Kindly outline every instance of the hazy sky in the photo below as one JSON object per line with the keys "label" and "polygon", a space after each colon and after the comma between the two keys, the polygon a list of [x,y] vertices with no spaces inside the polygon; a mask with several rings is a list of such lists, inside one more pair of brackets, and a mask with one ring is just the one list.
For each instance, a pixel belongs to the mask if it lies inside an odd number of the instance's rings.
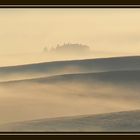
{"label": "hazy sky", "polygon": [[64,42],[79,43],[89,45],[93,49],[95,57],[104,57],[122,55],[140,55],[140,9],[94,9],[49,9],[0,9],[0,56],[1,58],[0,65],[7,64],[11,61],[8,57],[7,62],[5,58],[8,56],[16,60],[26,55],[41,53],[45,46],[49,48],[54,47],[58,44],[63,44]]}

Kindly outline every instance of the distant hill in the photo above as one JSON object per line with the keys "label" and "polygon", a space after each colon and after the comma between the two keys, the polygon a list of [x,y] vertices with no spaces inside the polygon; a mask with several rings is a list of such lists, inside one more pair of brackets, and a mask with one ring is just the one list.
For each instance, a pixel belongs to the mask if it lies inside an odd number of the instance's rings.
{"label": "distant hill", "polygon": [[126,111],[122,112],[108,113],[95,115],[91,115],[67,117],[63,117],[48,119],[34,120],[22,122],[20,122],[2,125],[0,127],[0,131],[4,131],[25,132],[29,131],[30,132],[140,132],[140,110],[135,110],[133,111]]}
{"label": "distant hill", "polygon": [[80,60],[62,61],[47,62],[41,63],[31,64],[25,65],[21,65],[4,67],[0,67],[0,73],[1,81],[4,80],[12,80],[16,79],[16,75],[22,79],[23,78],[30,78],[44,76],[48,76],[62,74],[81,73],[102,72],[111,71],[130,70],[140,70],[140,56],[131,56],[129,57],[119,57],[109,58],[91,59]]}

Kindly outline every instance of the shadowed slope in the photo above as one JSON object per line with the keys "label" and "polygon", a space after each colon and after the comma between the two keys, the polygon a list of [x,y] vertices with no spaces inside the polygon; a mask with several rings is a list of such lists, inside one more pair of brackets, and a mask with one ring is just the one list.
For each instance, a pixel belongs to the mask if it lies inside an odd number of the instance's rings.
{"label": "shadowed slope", "polygon": [[129,57],[121,57],[107,58],[93,59],[79,60],[63,61],[49,62],[32,64],[24,65],[12,66],[4,67],[0,67],[0,71],[1,81],[9,78],[11,81],[11,79],[15,79],[20,77],[20,79],[25,78],[37,77],[47,75],[45,76],[52,75],[64,74],[75,73],[80,73],[99,72],[109,71],[128,70],[140,70],[140,56],[131,56]]}
{"label": "shadowed slope", "polygon": [[140,92],[139,94],[140,89],[139,85],[140,79],[140,71],[115,71],[111,72],[92,73],[76,74],[67,74],[55,76],[24,80],[11,81],[7,82],[1,82],[0,87],[1,94],[0,102],[1,118],[0,123],[19,121],[36,119],[46,117],[51,117],[66,116],[75,115],[90,114],[105,113],[115,111],[123,111],[127,110],[140,109]]}
{"label": "shadowed slope", "polygon": [[90,115],[70,117],[62,117],[51,119],[45,119],[30,121],[13,123],[9,124],[1,125],[0,128],[1,131],[15,131],[17,132],[28,131],[35,132],[33,131],[52,132],[56,132],[54,131],[61,132],[69,132],[67,131],[74,132],[87,132],[85,131],[92,132],[102,132],[106,131],[107,132],[111,132],[115,131],[122,132],[136,131],[139,132],[140,130],[140,111],[138,110],[136,111],[127,111],[121,112],[109,113],[94,115]]}
{"label": "shadowed slope", "polygon": [[82,82],[82,83],[86,82],[90,83],[95,82],[103,82],[108,83],[106,82],[113,83],[118,83],[128,84],[126,83],[132,84],[130,83],[138,84],[139,81],[140,83],[140,70],[133,70],[131,71],[111,71],[107,72],[89,73],[84,73],[70,74],[58,75],[46,77],[34,78],[31,79],[17,80],[12,81],[0,82],[0,85],[13,84],[19,84],[23,82],[26,83],[30,83],[28,82],[35,83],[44,83],[48,84],[57,83],[76,82]]}
{"label": "shadowed slope", "polygon": [[[1,116],[0,123],[13,122],[19,121],[32,120],[42,118],[53,118],[63,116],[91,114],[105,113],[115,111],[124,111],[129,110],[140,109],[140,92],[139,81],[140,83],[139,57],[129,57],[127,58],[111,58],[111,63],[105,62],[107,63],[100,63],[100,67],[97,67],[103,72],[91,72],[81,73],[78,70],[77,72],[68,70],[67,68],[66,72],[74,72],[74,74],[65,74],[62,71],[62,75],[53,75],[49,76],[47,75],[40,77],[42,75],[37,75],[41,78],[31,78],[28,70],[26,69],[30,79],[20,80],[15,80],[7,82],[0,82],[0,104]],[[86,68],[92,71],[95,67],[88,62]],[[91,127],[92,130],[107,130],[96,126],[96,128]],[[82,125],[76,126],[74,130],[80,129]],[[54,66],[51,72],[57,71]],[[83,61],[91,61],[89,60],[82,60],[79,62],[83,63]],[[51,127],[54,131],[58,128]],[[34,67],[34,69],[30,69],[30,72],[35,69],[36,72],[36,68]],[[58,73],[60,68],[58,64]],[[49,131],[50,126],[48,129],[42,128]],[[18,77],[22,79],[22,75]],[[87,129],[89,130],[89,128],[85,128],[84,131]],[[107,70],[104,73],[103,70]],[[39,68],[36,63],[35,66],[37,66]],[[100,69],[104,67],[105,69]],[[99,59],[100,61],[103,59]],[[117,61],[118,63],[114,63]],[[119,66],[119,62],[121,65]],[[84,66],[80,64],[80,66]]]}

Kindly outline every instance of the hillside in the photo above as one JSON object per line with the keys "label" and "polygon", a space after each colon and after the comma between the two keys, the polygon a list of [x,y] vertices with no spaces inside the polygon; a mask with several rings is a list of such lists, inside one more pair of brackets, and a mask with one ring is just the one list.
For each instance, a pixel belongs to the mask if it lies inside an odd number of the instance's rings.
{"label": "hillside", "polygon": [[[94,115],[115,112],[123,111],[140,109],[140,85],[139,87],[140,79],[140,57],[120,57],[116,58],[97,59],[91,60],[81,60],[69,61],[53,62],[37,64],[24,65],[20,66],[2,67],[0,69],[1,73],[0,78],[0,106],[1,114],[0,125],[6,123],[19,122],[31,120],[36,120],[40,118],[56,118],[65,116],[77,116],[82,117],[81,115],[85,115],[92,114],[91,117],[94,121]],[[81,129],[78,125],[71,129],[76,131],[78,130],[85,131],[91,129],[92,131],[103,130],[103,131],[107,130],[111,131],[111,128],[107,128],[112,126],[114,130],[118,130],[110,123],[115,123],[115,120],[107,119],[107,121],[109,125],[104,128],[104,124],[101,124],[102,127],[96,128],[85,124],[85,127],[80,125],[83,129]],[[41,125],[40,131],[44,130],[48,131],[51,130],[57,131],[60,127],[60,131],[63,130],[59,125],[55,128],[54,124],[46,125],[49,127],[43,127],[44,121]],[[116,117],[116,121],[122,118],[124,118],[120,116]],[[134,119],[135,122],[135,116],[127,119]],[[126,126],[120,126],[125,129],[126,129]],[[66,130],[70,130],[71,128],[67,127]],[[2,80],[7,77],[6,81]],[[73,70],[73,66],[77,68]],[[134,123],[134,130],[136,125]],[[75,122],[75,117],[74,118],[73,122]],[[24,127],[22,126],[23,130],[25,130]],[[82,124],[83,125],[85,117]],[[138,114],[134,114],[137,116]],[[96,118],[94,122],[96,122]],[[131,123],[130,121],[127,123]]]}
{"label": "hillside", "polygon": [[6,80],[12,80],[29,78],[33,78],[43,76],[47,76],[63,74],[78,73],[82,73],[101,72],[111,71],[130,70],[140,70],[140,56],[132,56],[128,57],[121,57],[107,58],[93,59],[79,60],[63,61],[49,62],[32,64],[24,65],[12,66],[4,67],[0,67],[0,73],[1,81]]}
{"label": "hillside", "polygon": [[140,131],[140,112],[139,110],[135,110],[133,111],[125,111],[112,113],[108,113],[95,115],[84,115],[69,117],[62,117],[47,119],[45,119],[21,122],[14,123],[2,125],[0,127],[0,131],[10,131],[19,132],[17,131],[24,132],[29,132],[27,131],[33,132],[37,131],[38,132],[105,132],[129,132],[133,131],[138,132]]}
{"label": "hillside", "polygon": [[115,83],[120,84],[125,84],[125,85],[129,84],[133,84],[137,85],[140,80],[140,70],[131,70],[127,71],[126,70],[122,71],[111,71],[105,72],[89,73],[85,73],[67,74],[59,75],[44,77],[35,78],[19,80],[15,80],[3,82],[0,82],[0,85],[13,84],[26,83],[30,82],[33,83],[42,83],[46,84],[61,83],[69,83],[74,82],[87,83],[92,84],[94,82],[106,83],[110,83],[115,84]]}

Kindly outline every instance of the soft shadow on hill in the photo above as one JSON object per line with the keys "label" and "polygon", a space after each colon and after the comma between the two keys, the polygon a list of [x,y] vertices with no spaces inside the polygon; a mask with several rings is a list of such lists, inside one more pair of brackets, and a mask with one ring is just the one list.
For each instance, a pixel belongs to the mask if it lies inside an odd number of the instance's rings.
{"label": "soft shadow on hill", "polygon": [[[119,57],[117,58],[96,59],[92,60],[84,60],[66,61],[35,64],[19,66],[5,67],[0,68],[1,81],[0,84],[0,105],[1,115],[0,124],[13,122],[20,121],[32,120],[42,118],[52,118],[66,116],[71,116],[80,115],[105,113],[122,111],[140,109],[140,92],[139,94],[140,89],[139,85],[140,79],[140,57]],[[113,123],[115,124],[115,119],[111,120],[106,117],[101,122],[97,120],[93,117],[91,122],[88,120],[92,125],[86,123],[85,118],[74,128],[73,126],[69,126],[69,122],[64,123],[64,126],[67,125],[65,130],[84,131],[100,131],[113,130],[117,130],[120,126],[124,130],[131,130],[130,127],[127,129],[126,125],[130,124],[131,127],[133,124],[126,119],[124,125],[121,119],[118,114],[116,121],[120,121],[119,125],[115,127]],[[33,130],[47,131],[52,130],[56,131],[59,129],[61,132],[65,127],[61,127],[61,123],[55,127],[55,122],[50,124],[46,126],[42,126],[44,122],[42,123],[36,129],[33,125]],[[19,130],[28,130],[32,127],[27,128],[26,125],[19,128]],[[135,123],[133,131],[139,129]],[[130,118],[127,119],[135,119],[136,114]],[[6,82],[2,81],[4,78],[9,81]],[[108,126],[103,123],[108,121]],[[94,127],[98,125],[98,123],[102,127]],[[14,80],[16,79],[23,79],[21,80]],[[17,131],[17,128],[13,130]],[[6,74],[8,76],[5,78]],[[75,119],[72,121],[75,122]]]}
{"label": "soft shadow on hill", "polygon": [[78,73],[82,73],[101,72],[111,71],[128,70],[140,70],[140,56],[130,56],[128,57],[118,57],[94,59],[77,60],[67,61],[60,61],[52,62],[40,63],[24,65],[13,66],[5,67],[0,67],[0,73],[1,81],[21,79],[32,78],[36,78],[42,76],[48,76],[64,74]]}
{"label": "soft shadow on hill", "polygon": [[139,91],[140,89],[139,85],[140,77],[140,71],[116,71],[112,72],[93,73],[77,74],[69,74],[49,77],[41,78],[19,81],[4,82],[0,84],[0,102],[1,118],[0,123],[19,121],[34,119],[45,117],[51,117],[68,116],[75,115],[92,114],[105,113],[115,111],[120,111],[134,109],[139,109],[140,105],[139,101],[140,97]]}
{"label": "soft shadow on hill", "polygon": [[68,117],[64,117],[49,119],[36,120],[30,121],[13,123],[9,124],[1,125],[0,128],[1,131],[5,131],[24,132],[139,132],[140,130],[140,112],[139,110],[135,110],[133,111],[127,111],[111,113],[108,113],[96,115],[88,115],[78,116]]}

